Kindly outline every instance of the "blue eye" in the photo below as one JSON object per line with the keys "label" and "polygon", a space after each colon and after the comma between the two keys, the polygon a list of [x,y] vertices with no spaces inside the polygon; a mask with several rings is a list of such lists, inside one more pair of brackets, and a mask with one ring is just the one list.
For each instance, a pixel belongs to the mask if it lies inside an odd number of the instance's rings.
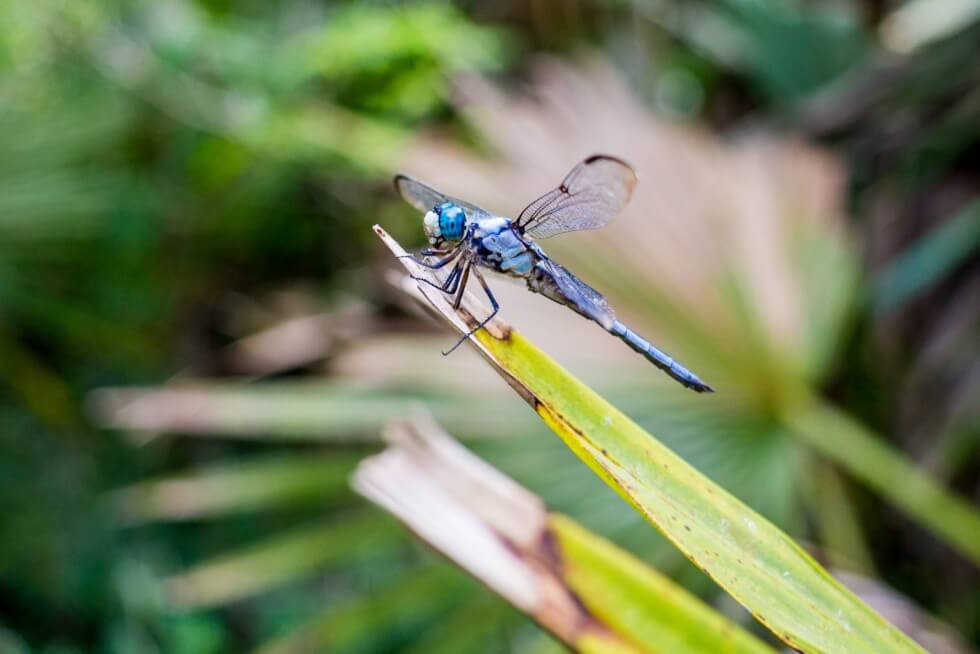
{"label": "blue eye", "polygon": [[461,208],[451,203],[446,202],[435,208],[439,214],[439,227],[442,237],[450,241],[457,241],[461,239],[463,235],[465,226],[465,213]]}

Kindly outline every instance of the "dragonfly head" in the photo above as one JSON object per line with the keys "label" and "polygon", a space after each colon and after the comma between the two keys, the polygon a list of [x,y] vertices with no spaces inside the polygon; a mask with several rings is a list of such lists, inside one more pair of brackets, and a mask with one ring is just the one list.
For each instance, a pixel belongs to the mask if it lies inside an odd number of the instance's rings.
{"label": "dragonfly head", "polygon": [[434,245],[438,245],[447,241],[456,243],[462,239],[465,231],[466,217],[462,208],[450,202],[445,202],[436,206],[424,216],[424,231],[430,242]]}

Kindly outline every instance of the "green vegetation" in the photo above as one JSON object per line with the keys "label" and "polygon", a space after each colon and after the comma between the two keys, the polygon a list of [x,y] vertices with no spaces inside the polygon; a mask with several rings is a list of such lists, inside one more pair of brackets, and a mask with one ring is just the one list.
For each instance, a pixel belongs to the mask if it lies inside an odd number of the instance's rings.
{"label": "green vegetation", "polygon": [[[550,636],[423,546],[349,488],[356,463],[379,450],[378,434],[388,420],[427,411],[487,461],[540,496],[547,506],[625,549],[772,646],[780,645],[564,446],[467,347],[443,359],[451,335],[423,317],[391,276],[392,260],[370,229],[376,222],[405,244],[422,245],[421,218],[390,191],[391,174],[403,169],[499,212],[516,212],[586,154],[604,150],[632,161],[642,180],[627,213],[607,230],[543,243],[549,253],[608,295],[625,322],[687,363],[720,391],[708,399],[686,394],[593,325],[495,279],[505,318],[550,356],[618,409],[637,449],[650,432],[657,459],[629,457],[629,466],[673,461],[792,539],[927,651],[967,652],[980,646],[977,514],[977,199],[980,128],[977,14],[910,3],[757,1],[480,3],[178,0],[80,2],[0,0],[0,496],[7,510],[0,526],[0,650],[43,654],[276,651],[297,642],[337,652],[554,652]],[[562,414],[587,410],[561,389],[551,389]],[[663,516],[654,520],[674,541],[686,538]]]}

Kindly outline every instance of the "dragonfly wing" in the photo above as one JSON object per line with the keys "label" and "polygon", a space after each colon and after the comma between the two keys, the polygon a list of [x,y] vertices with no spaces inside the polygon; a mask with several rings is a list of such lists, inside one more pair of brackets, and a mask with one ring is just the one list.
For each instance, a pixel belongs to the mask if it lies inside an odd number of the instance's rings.
{"label": "dragonfly wing", "polygon": [[542,258],[537,265],[539,270],[545,274],[535,280],[540,287],[532,289],[568,306],[582,315],[598,323],[609,331],[615,322],[616,316],[607,299],[600,293],[579,279],[575,275],[559,264],[548,258]]}
{"label": "dragonfly wing", "polygon": [[631,167],[620,159],[604,155],[594,155],[579,163],[565,178],[560,186],[543,195],[526,207],[519,216],[515,225],[521,232],[536,238],[545,238],[566,232],[598,228],[608,223],[616,217],[629,201],[637,180],[636,174]]}
{"label": "dragonfly wing", "polygon": [[403,174],[397,174],[394,179],[395,188],[406,201],[421,212],[431,211],[435,206],[449,201],[462,208],[474,219],[492,217],[489,212],[478,206],[444,194],[424,183],[410,176]]}

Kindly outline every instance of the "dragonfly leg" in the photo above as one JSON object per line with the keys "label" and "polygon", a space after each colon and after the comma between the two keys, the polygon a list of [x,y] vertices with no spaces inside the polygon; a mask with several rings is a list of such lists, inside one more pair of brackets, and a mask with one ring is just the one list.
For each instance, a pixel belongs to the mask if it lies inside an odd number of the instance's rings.
{"label": "dragonfly leg", "polygon": [[449,275],[441,285],[433,282],[425,278],[413,275],[409,275],[415,281],[424,283],[438,290],[450,295],[454,294],[459,286],[461,273],[462,272],[463,262],[459,262],[454,268]]}
{"label": "dragonfly leg", "polygon": [[461,261],[456,265],[444,284],[442,288],[447,294],[455,294],[461,285],[465,285],[465,274],[467,271],[468,264]]}
{"label": "dragonfly leg", "polygon": [[498,313],[500,307],[483,276],[478,270],[474,270],[475,275],[479,281],[492,306],[492,312],[474,328],[470,330],[459,339],[449,350],[442,353],[445,357],[457,349],[464,341],[481,329]]}
{"label": "dragonfly leg", "polygon": [[[409,254],[399,255],[398,258],[410,258],[418,265],[431,269],[440,269],[454,260],[459,254],[459,250],[456,248],[445,256],[434,263],[430,263],[421,259],[416,254]],[[426,248],[420,252],[424,256],[430,256],[438,254],[444,254]]]}
{"label": "dragonfly leg", "polygon": [[469,277],[470,270],[473,264],[472,263],[468,263],[462,273],[458,285],[458,290],[453,301],[453,305],[454,311],[458,309],[461,303]]}

